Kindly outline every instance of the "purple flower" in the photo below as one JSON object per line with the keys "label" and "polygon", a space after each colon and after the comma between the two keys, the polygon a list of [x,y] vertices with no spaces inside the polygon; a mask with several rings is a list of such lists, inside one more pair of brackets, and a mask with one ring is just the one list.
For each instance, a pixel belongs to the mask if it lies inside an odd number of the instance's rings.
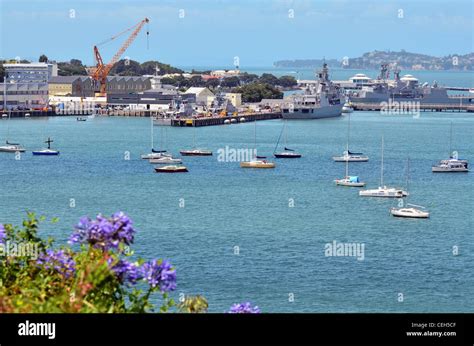
{"label": "purple flower", "polygon": [[[125,260],[120,259],[117,263],[112,266],[111,265],[111,269],[115,274],[118,280],[122,283],[129,282],[127,283],[135,284],[138,280],[142,279],[140,271],[138,265],[129,262]],[[110,265],[115,261],[111,258],[108,260],[108,264]]]}
{"label": "purple flower", "polygon": [[3,224],[0,224],[0,243],[2,243],[3,244],[6,238],[6,232],[4,227]]}
{"label": "purple flower", "polygon": [[145,263],[141,267],[141,274],[144,280],[153,288],[158,286],[162,292],[167,292],[172,291],[176,289],[176,271],[172,267],[170,263],[166,260],[162,261],[153,260]]}
{"label": "purple flower", "polygon": [[60,250],[54,251],[49,249],[39,257],[36,262],[39,267],[42,267],[47,270],[53,270],[59,273],[67,279],[74,276],[76,270],[74,261],[70,255],[66,254],[64,250]]}
{"label": "purple flower", "polygon": [[81,218],[69,240],[70,244],[88,243],[94,247],[105,251],[112,248],[117,249],[120,243],[127,245],[133,244],[135,230],[134,230],[132,221],[122,212],[117,212],[110,218],[106,218],[99,214],[94,221],[86,217]]}
{"label": "purple flower", "polygon": [[228,312],[229,313],[259,313],[261,312],[258,306],[252,307],[250,302],[246,302],[244,303],[238,304],[234,304],[230,309]]}

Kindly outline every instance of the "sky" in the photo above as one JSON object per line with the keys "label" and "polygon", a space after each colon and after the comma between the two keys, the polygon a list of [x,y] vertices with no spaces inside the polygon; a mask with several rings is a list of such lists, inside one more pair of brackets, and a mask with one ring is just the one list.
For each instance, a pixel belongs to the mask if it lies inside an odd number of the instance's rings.
{"label": "sky", "polygon": [[[215,66],[232,68],[237,56],[240,67],[268,67],[276,60],[357,57],[368,51],[379,50],[406,51],[439,56],[451,54],[465,54],[474,51],[474,0],[334,0],[330,1],[316,0],[135,0],[0,0],[0,58],[17,58],[35,60],[43,53],[51,60],[66,61],[76,57],[88,65],[93,65],[93,46],[136,24],[145,17],[150,18],[148,44],[147,48],[146,27],[122,56],[139,61],[156,60],[176,66]],[[125,35],[98,49],[107,62],[126,39]]]}

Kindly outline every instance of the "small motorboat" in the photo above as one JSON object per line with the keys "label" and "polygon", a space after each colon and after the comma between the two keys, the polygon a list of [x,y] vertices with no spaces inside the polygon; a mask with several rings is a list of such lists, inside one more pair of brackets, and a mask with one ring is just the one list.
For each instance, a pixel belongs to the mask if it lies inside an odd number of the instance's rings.
{"label": "small motorboat", "polygon": [[48,140],[44,142],[48,144],[48,148],[36,151],[33,151],[32,154],[36,156],[56,156],[60,154],[60,152],[56,150],[51,149],[51,144],[53,141],[48,136]]}
{"label": "small motorboat", "polygon": [[180,153],[183,156],[212,156],[212,151],[208,150],[197,149],[194,149],[190,150],[181,150]]}
{"label": "small motorboat", "polygon": [[160,173],[181,173],[188,172],[188,171],[187,167],[178,165],[170,165],[166,166],[160,167],[155,167],[155,172]]}
{"label": "small motorboat", "polygon": [[252,161],[244,161],[240,163],[240,167],[243,168],[264,168],[262,169],[269,168],[274,168],[276,167],[275,163],[266,161],[267,160],[254,160]]}
{"label": "small motorboat", "polygon": [[[415,205],[410,204],[406,204],[412,206],[413,207],[392,208],[391,207],[390,214],[396,217],[415,218],[429,218],[430,214],[428,211],[426,211],[414,207]],[[418,206],[415,207],[423,208],[424,210],[424,207]]]}
{"label": "small motorboat", "polygon": [[346,102],[342,108],[342,113],[351,113],[353,112],[353,108],[351,103],[350,102]]}
{"label": "small motorboat", "polygon": [[362,182],[360,181],[358,176],[346,176],[346,177],[342,179],[338,179],[334,180],[336,184],[337,185],[341,186],[354,187],[363,187],[367,184],[364,182]]}
{"label": "small motorboat", "polygon": [[87,118],[83,117],[77,117],[76,120],[82,122],[88,121],[87,120]]}
{"label": "small motorboat", "polygon": [[169,164],[167,165],[174,164],[181,164],[183,160],[179,159],[170,157],[159,157],[161,158],[157,158],[151,159],[150,158],[149,163],[154,164]]}
{"label": "small motorboat", "polygon": [[25,152],[26,150],[25,148],[21,147],[22,146],[18,143],[10,143],[7,139],[6,144],[7,145],[1,146],[0,147],[0,152],[7,152],[12,153],[21,152]]}

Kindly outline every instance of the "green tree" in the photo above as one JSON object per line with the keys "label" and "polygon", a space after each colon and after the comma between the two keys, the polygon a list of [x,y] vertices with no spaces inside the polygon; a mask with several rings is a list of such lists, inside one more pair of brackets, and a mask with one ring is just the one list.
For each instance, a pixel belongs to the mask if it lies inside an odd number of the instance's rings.
{"label": "green tree", "polygon": [[279,80],[278,79],[278,78],[273,75],[268,73],[265,73],[260,76],[259,81],[261,83],[265,83],[273,86],[278,85]]}
{"label": "green tree", "polygon": [[224,79],[219,84],[223,87],[230,87],[228,88],[236,87],[240,85],[240,79],[237,77],[233,76],[233,77],[222,78]]}
{"label": "green tree", "polygon": [[278,80],[278,85],[282,86],[283,87],[292,87],[296,85],[297,85],[297,83],[296,79],[292,76],[281,76]]}
{"label": "green tree", "polygon": [[46,55],[42,54],[39,58],[39,62],[42,62],[47,63],[48,61],[48,57]]}
{"label": "green tree", "polygon": [[252,83],[232,89],[232,92],[238,93],[242,93],[242,101],[247,102],[259,102],[263,99],[279,99],[283,98],[283,93],[276,88],[268,84],[262,83]]}

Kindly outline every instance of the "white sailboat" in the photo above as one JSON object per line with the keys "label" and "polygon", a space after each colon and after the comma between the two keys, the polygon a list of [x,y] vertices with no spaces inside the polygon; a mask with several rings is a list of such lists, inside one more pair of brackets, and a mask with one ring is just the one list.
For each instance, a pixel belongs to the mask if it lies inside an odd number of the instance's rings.
{"label": "white sailboat", "polygon": [[335,184],[340,186],[355,187],[363,187],[367,184],[366,183],[361,181],[360,180],[358,176],[349,176],[348,168],[349,164],[349,161],[346,161],[346,166],[345,177],[341,179],[338,179],[334,180]]}
{"label": "white sailboat", "polygon": [[[391,215],[396,217],[415,218],[429,218],[430,214],[425,207],[413,204],[408,204],[408,197],[404,206],[403,199],[400,199],[399,207],[392,207],[390,210]],[[407,161],[407,190],[408,192],[409,176],[409,158]]]}
{"label": "white sailboat", "polygon": [[[249,161],[244,161],[240,162],[240,167],[243,168],[255,168],[262,169],[275,168],[276,164],[272,162],[267,161],[265,156],[257,156],[257,155]],[[256,153],[256,121],[255,119],[254,136],[254,153]]]}
{"label": "white sailboat", "polygon": [[347,139],[346,150],[344,151],[342,156],[334,156],[333,159],[336,162],[366,162],[369,160],[368,156],[367,156],[362,153],[351,152],[349,149],[350,131],[350,113],[348,116],[348,130]]}
{"label": "white sailboat", "polygon": [[20,152],[24,152],[27,150],[18,143],[13,143],[8,141],[10,126],[10,113],[8,114],[7,123],[7,134],[6,145],[0,146],[0,152],[15,153]]}
{"label": "white sailboat", "polygon": [[451,121],[450,132],[450,139],[449,159],[444,160],[440,160],[436,165],[432,166],[432,173],[464,173],[469,172],[468,165],[468,161],[464,159],[459,159],[457,151],[452,151],[452,132],[453,124]]}
{"label": "white sailboat", "polygon": [[154,130],[153,126],[154,126],[153,118],[154,117],[150,116],[151,126],[151,153],[141,155],[141,158],[144,159],[150,160],[151,159],[156,159],[164,157],[171,157],[171,154],[167,153],[166,150],[155,150],[154,147]]}
{"label": "white sailboat", "polygon": [[370,189],[359,191],[359,195],[365,197],[374,197],[395,198],[399,198],[406,197],[409,193],[399,188],[388,187],[384,185],[383,177],[384,173],[383,166],[384,160],[383,162],[384,154],[384,139],[382,135],[381,161],[381,173],[380,186],[376,189]]}

